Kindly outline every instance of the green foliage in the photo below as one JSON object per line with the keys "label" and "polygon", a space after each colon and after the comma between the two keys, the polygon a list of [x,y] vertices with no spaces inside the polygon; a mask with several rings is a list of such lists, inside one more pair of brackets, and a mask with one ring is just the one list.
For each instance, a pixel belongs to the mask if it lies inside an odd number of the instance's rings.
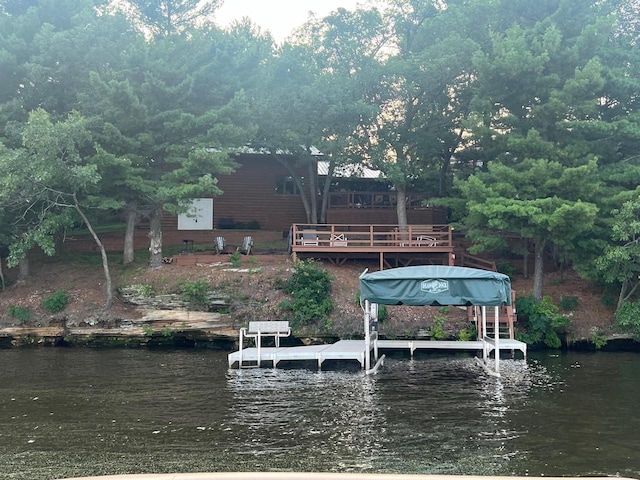
{"label": "green foliage", "polygon": [[208,307],[209,302],[210,284],[204,280],[199,280],[187,283],[182,286],[181,291],[182,299],[190,304],[193,308],[200,309]]}
{"label": "green foliage", "polygon": [[170,337],[174,335],[174,331],[168,328],[163,328],[161,331],[161,335],[164,337]]}
{"label": "green foliage", "polygon": [[469,325],[461,329],[458,333],[458,339],[461,341],[467,341],[476,340],[478,332],[477,333],[477,328],[474,323],[470,323]]}
{"label": "green foliage", "polygon": [[446,324],[447,318],[441,315],[436,315],[433,319],[431,326],[429,330],[429,335],[432,340],[440,340],[446,337],[446,333],[444,329],[444,325]]}
{"label": "green foliage", "polygon": [[579,301],[577,297],[573,296],[562,296],[560,300],[559,305],[560,309],[564,311],[575,311],[579,304]]}
{"label": "green foliage", "polygon": [[153,293],[153,286],[148,284],[141,284],[138,287],[139,294],[146,298],[152,297]]}
{"label": "green foliage", "polygon": [[615,308],[617,301],[614,295],[613,295],[609,293],[606,293],[602,295],[601,300],[602,304],[605,306],[609,308]]}
{"label": "green foliage", "polygon": [[562,345],[561,335],[566,335],[570,322],[569,318],[557,313],[559,309],[552,301],[551,297],[546,296],[540,301],[536,300],[532,295],[525,297],[519,297],[516,301],[519,321],[521,321],[525,328],[525,332],[518,332],[517,337],[526,343],[532,345],[539,345],[543,344],[550,348],[560,348]]}
{"label": "green foliage", "polygon": [[388,310],[386,305],[378,305],[378,322],[382,323],[383,322],[388,318]]}
{"label": "green foliage", "polygon": [[65,309],[69,301],[69,297],[66,291],[62,290],[59,290],[54,293],[48,296],[43,300],[42,304],[45,309],[52,313],[56,313],[60,312]]}
{"label": "green foliage", "polygon": [[28,322],[31,318],[31,313],[29,307],[13,305],[9,305],[8,310],[8,315],[22,323]]}
{"label": "green foliage", "polygon": [[241,264],[240,262],[241,258],[241,254],[240,252],[236,250],[231,255],[230,254],[229,261],[234,268],[239,268]]}
{"label": "green foliage", "polygon": [[285,292],[293,297],[293,301],[290,305],[290,309],[293,313],[293,321],[296,326],[307,325],[317,321],[326,322],[330,313],[333,309],[333,304],[331,298],[331,279],[328,272],[322,269],[320,264],[312,260],[296,261],[294,272],[287,282]]}
{"label": "green foliage", "polygon": [[615,313],[615,320],[617,326],[621,332],[633,334],[635,338],[640,338],[640,301],[625,301],[622,305]]}
{"label": "green foliage", "polygon": [[142,329],[145,336],[152,336],[154,332],[152,327],[149,325],[144,325]]}
{"label": "green foliage", "polygon": [[499,262],[498,262],[496,267],[497,267],[498,272],[502,273],[508,276],[513,279],[516,273],[516,267],[515,267],[509,262],[505,261],[501,261]]}
{"label": "green foliage", "polygon": [[598,350],[602,349],[607,343],[607,337],[602,333],[599,330],[595,329],[592,333],[590,338],[590,342],[594,345],[595,349]]}
{"label": "green foliage", "polygon": [[274,278],[273,284],[273,288],[277,290],[284,290],[286,287],[287,282],[280,276],[278,276]]}
{"label": "green foliage", "polygon": [[[625,202],[621,208],[613,211],[614,220],[611,230],[612,244],[606,247],[604,254],[596,260],[596,265],[604,281],[620,287],[620,298],[622,302],[630,300],[633,294],[640,286],[640,243],[638,239],[640,235],[640,197],[630,201]],[[617,305],[621,308],[622,304]]]}

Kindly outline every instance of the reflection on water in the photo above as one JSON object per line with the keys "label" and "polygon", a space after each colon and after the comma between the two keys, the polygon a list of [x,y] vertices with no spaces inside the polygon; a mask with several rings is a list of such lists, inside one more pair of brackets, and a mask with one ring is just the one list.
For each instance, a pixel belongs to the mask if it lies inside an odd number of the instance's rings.
{"label": "reflection on water", "polygon": [[0,479],[51,479],[66,476],[151,472],[260,470],[532,475],[618,475],[640,477],[639,443],[640,419],[635,413],[640,389],[640,356],[632,354],[541,354],[527,361],[509,360],[501,363],[503,378],[486,377],[469,356],[422,355],[413,360],[404,357],[388,358],[383,369],[375,376],[364,376],[360,370],[314,371],[299,369],[268,369],[228,370],[224,352],[186,351],[38,349],[0,351]]}

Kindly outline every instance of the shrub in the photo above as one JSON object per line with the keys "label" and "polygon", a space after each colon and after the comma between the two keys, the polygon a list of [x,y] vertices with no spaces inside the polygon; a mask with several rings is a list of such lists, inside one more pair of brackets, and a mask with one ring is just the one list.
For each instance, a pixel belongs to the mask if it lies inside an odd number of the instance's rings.
{"label": "shrub", "polygon": [[436,315],[433,320],[432,324],[429,330],[429,335],[432,340],[440,340],[446,337],[446,332],[445,334],[444,326],[447,320],[445,316],[440,315]]}
{"label": "shrub", "polygon": [[182,286],[181,293],[182,299],[195,308],[200,309],[208,307],[209,301],[210,286],[208,282],[203,280],[199,280],[187,283]]}
{"label": "shrub", "polygon": [[239,268],[240,266],[240,262],[241,256],[240,252],[237,250],[231,254],[229,258],[229,260],[231,264],[234,268]]}
{"label": "shrub", "polygon": [[20,322],[24,323],[31,320],[31,315],[30,310],[28,307],[13,305],[8,306],[8,315],[14,318]]}
{"label": "shrub", "polygon": [[475,340],[478,334],[477,329],[474,323],[469,323],[466,327],[462,328],[458,333],[458,339],[461,341],[468,341]]}
{"label": "shrub", "polygon": [[575,311],[579,304],[578,298],[574,296],[562,296],[560,300],[559,305],[560,309],[564,311]]}
{"label": "shrub", "polygon": [[590,341],[594,346],[596,350],[599,350],[605,346],[606,346],[607,342],[607,337],[596,328],[597,329],[593,330],[590,338]]}
{"label": "shrub", "polygon": [[331,280],[328,272],[322,269],[319,263],[312,260],[296,261],[295,270],[287,282],[285,292],[293,297],[291,308],[293,315],[293,324],[299,326],[318,321],[326,322],[329,314],[333,309],[333,304],[331,298]]}
{"label": "shrub", "polygon": [[48,296],[43,300],[42,304],[45,309],[52,313],[56,313],[60,312],[65,309],[68,303],[69,299],[67,292],[63,290],[59,290],[54,293]]}
{"label": "shrub", "polygon": [[380,323],[384,321],[388,318],[388,310],[386,305],[379,305],[378,308],[378,322],[380,322]]}
{"label": "shrub", "polygon": [[570,323],[569,318],[562,315],[558,314],[558,306],[554,305],[550,296],[545,296],[542,301],[538,301],[533,297],[520,297],[516,300],[516,304],[519,318],[525,327],[525,331],[517,334],[518,339],[530,345],[543,344],[550,348],[559,348],[562,344],[561,336],[567,333]]}
{"label": "shrub", "polygon": [[633,334],[635,338],[640,338],[640,301],[631,302],[627,301],[622,304],[622,306],[615,313],[614,317],[615,317],[616,324],[620,331]]}

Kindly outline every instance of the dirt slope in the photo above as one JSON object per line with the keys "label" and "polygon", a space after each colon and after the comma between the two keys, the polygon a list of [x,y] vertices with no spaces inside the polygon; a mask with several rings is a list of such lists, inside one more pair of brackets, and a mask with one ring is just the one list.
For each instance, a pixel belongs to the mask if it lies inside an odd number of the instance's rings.
{"label": "dirt slope", "polygon": [[[136,307],[125,304],[117,293],[113,307],[107,314],[103,310],[105,299],[105,283],[102,269],[98,262],[85,263],[52,261],[48,259],[43,262],[32,262],[30,279],[16,283],[17,269],[2,269],[10,285],[0,292],[0,327],[21,324],[7,313],[10,306],[28,307],[30,314],[28,324],[45,326],[63,316],[69,325],[113,323],[115,319],[136,319],[142,314]],[[200,279],[207,280],[215,291],[231,299],[230,313],[236,326],[253,319],[282,319],[283,313],[278,306],[285,296],[279,288],[291,273],[292,263],[287,255],[253,255],[243,258],[240,270],[231,268],[227,257],[221,257],[219,263],[184,266],[169,263],[156,271],[144,267],[126,268],[112,264],[113,287],[135,284],[150,285],[155,293],[178,292],[185,283]],[[572,317],[571,338],[589,338],[594,329],[607,333],[613,332],[612,310],[606,308],[601,301],[602,293],[592,289],[573,272],[567,272],[562,281],[557,273],[547,275],[545,292],[558,304],[563,296],[575,296],[578,300],[577,310],[566,313]],[[334,278],[332,290],[335,307],[330,324],[307,330],[308,335],[319,335],[347,337],[360,335],[362,331],[362,313],[357,303],[358,277],[363,270],[373,265],[351,263],[343,266],[324,264]],[[441,313],[436,308],[418,307],[390,307],[388,320],[381,325],[381,333],[392,336],[412,336],[428,328],[434,316]],[[65,290],[71,299],[67,307],[61,314],[52,315],[42,307],[42,299],[58,290]],[[448,314],[447,330],[453,332],[465,325],[466,312],[452,307]],[[526,295],[531,292],[532,281],[515,278],[512,284],[518,295]]]}

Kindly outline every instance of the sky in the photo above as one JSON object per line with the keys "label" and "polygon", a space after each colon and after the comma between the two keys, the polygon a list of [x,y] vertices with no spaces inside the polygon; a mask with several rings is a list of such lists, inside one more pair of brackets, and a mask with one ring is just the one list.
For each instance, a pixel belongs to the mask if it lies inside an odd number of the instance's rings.
{"label": "sky", "polygon": [[216,11],[216,22],[221,26],[227,26],[233,22],[247,16],[264,30],[270,31],[276,42],[281,43],[294,29],[307,21],[309,17],[309,12],[313,12],[317,17],[321,18],[340,7],[352,10],[363,1],[353,0],[224,0],[223,6]]}

